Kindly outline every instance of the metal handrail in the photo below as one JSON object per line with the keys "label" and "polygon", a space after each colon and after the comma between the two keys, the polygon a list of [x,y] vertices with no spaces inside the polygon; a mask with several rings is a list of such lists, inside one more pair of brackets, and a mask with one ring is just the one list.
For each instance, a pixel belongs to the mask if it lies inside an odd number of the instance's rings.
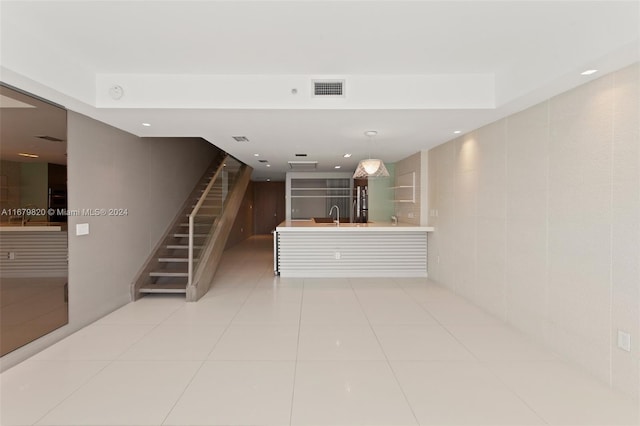
{"label": "metal handrail", "polygon": [[192,211],[189,215],[188,252],[188,286],[192,285],[193,275],[194,258],[193,254],[194,248],[194,239],[195,217],[199,211],[222,170],[229,156],[225,155],[214,175],[198,200]]}

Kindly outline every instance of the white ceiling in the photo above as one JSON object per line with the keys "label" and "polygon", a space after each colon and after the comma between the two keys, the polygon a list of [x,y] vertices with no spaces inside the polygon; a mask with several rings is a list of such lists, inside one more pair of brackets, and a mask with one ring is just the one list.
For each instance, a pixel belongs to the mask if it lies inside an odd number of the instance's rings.
{"label": "white ceiling", "polygon": [[[308,153],[307,160],[319,160],[319,170],[329,170],[340,164],[344,170],[353,170],[359,158],[373,154],[390,163],[453,138],[453,130],[469,131],[639,59],[640,8],[638,1],[302,1],[235,1],[4,1],[0,2],[2,80],[140,136],[201,136],[256,168],[254,179],[282,177],[295,153]],[[313,77],[337,77],[346,79],[347,96],[343,100],[321,103],[310,98],[306,84]],[[458,82],[465,78],[489,82],[477,95]],[[122,85],[125,95],[118,102],[108,97],[108,87]],[[376,130],[380,133],[373,144],[365,142],[365,130]],[[590,78],[579,74],[587,67],[601,70]],[[236,135],[248,136],[250,142],[242,144],[230,138]],[[270,169],[257,162],[254,152],[270,162]],[[346,151],[355,154],[348,160],[341,157]]]}

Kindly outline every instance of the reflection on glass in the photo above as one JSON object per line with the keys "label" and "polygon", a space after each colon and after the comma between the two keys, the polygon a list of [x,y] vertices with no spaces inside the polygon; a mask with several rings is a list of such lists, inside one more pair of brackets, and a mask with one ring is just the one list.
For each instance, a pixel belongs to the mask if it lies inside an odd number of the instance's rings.
{"label": "reflection on glass", "polygon": [[291,179],[291,219],[305,219],[329,217],[329,211],[332,205],[337,205],[341,212],[345,212],[342,216],[348,221],[350,209],[351,197],[351,180],[347,178],[332,178],[328,179],[324,178],[302,178],[298,179]]}
{"label": "reflection on glass", "polygon": [[66,110],[2,85],[0,89],[0,355],[4,355],[46,334],[68,322],[68,286],[66,206]]}

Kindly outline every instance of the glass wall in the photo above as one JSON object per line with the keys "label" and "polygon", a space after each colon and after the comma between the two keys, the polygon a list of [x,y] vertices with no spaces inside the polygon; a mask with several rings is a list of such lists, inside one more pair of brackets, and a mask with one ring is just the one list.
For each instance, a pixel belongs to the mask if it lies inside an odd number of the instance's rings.
{"label": "glass wall", "polygon": [[62,108],[4,85],[0,85],[0,355],[4,355],[68,323],[68,299],[67,295],[68,257],[66,214],[66,110]]}

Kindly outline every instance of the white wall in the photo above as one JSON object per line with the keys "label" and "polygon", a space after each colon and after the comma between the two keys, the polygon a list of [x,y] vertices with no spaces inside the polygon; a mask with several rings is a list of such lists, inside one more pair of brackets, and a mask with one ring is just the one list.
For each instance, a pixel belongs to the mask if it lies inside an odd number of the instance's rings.
{"label": "white wall", "polygon": [[[636,64],[603,77],[432,149],[429,153],[430,208],[438,211],[438,216],[431,219],[436,228],[429,245],[429,277],[469,298],[513,325],[535,336],[566,357],[576,362],[615,387],[636,395],[640,386],[638,366],[640,333],[640,67]],[[618,328],[632,333],[632,352],[625,352],[615,347]]]}
{"label": "white wall", "polygon": [[[8,368],[56,341],[89,324],[130,301],[130,286],[141,267],[214,157],[217,149],[206,141],[195,138],[140,138],[76,113],[68,112],[68,206],[70,210],[78,209],[123,208],[129,212],[125,217],[69,217],[69,324],[2,358],[2,369]],[[89,223],[90,234],[86,236],[74,236],[76,223]]]}

